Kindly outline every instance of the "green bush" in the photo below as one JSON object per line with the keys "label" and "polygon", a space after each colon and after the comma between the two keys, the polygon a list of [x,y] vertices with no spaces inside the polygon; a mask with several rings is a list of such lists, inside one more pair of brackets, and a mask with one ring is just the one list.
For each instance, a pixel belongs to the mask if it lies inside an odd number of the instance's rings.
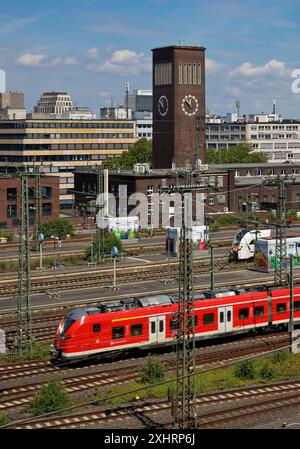
{"label": "green bush", "polygon": [[241,362],[237,365],[237,366],[234,373],[235,377],[237,377],[241,379],[254,379],[255,377],[255,369],[252,361],[246,360]]}
{"label": "green bush", "polygon": [[164,379],[165,377],[165,368],[162,362],[156,358],[150,355],[146,364],[140,370],[141,383],[148,383],[153,384],[158,382]]}
{"label": "green bush", "polygon": [[73,404],[73,402],[62,383],[58,379],[53,379],[48,382],[48,384],[43,386],[40,390],[34,397],[29,406],[29,411],[35,416],[37,416],[45,413],[57,411],[63,408],[67,408]]}
{"label": "green bush", "polygon": [[59,219],[50,220],[46,222],[42,225],[42,232],[44,233],[45,237],[45,238],[49,238],[53,235],[57,236],[61,238],[66,238],[66,235],[74,235],[73,226],[71,222],[67,219],[63,218],[57,218]]}
{"label": "green bush", "polygon": [[[118,248],[120,254],[123,250],[123,248],[121,240],[113,233],[104,232],[103,235],[103,252],[105,256],[110,256],[112,248],[115,246]],[[98,263],[100,263],[99,257],[99,240],[97,237],[93,242],[93,248],[94,260]],[[91,248],[89,247],[86,252],[86,259],[91,262]]]}
{"label": "green bush", "polygon": [[0,416],[0,426],[3,426],[7,424],[8,423],[8,419],[7,416],[3,413],[1,413]]}
{"label": "green bush", "polygon": [[283,364],[288,358],[288,353],[284,351],[279,351],[274,354],[272,358],[272,361],[277,364]]}
{"label": "green bush", "polygon": [[274,378],[276,376],[276,372],[273,366],[269,363],[265,363],[262,367],[259,373],[259,375],[262,379],[266,380],[270,380]]}

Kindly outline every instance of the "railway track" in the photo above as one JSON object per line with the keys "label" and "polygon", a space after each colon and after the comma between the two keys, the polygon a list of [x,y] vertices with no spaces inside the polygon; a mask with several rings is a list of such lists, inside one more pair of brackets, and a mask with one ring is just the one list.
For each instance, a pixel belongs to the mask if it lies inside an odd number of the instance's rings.
{"label": "railway track", "polygon": [[[286,333],[281,333],[272,335],[249,338],[245,339],[242,343],[238,340],[231,341],[223,343],[217,343],[199,348],[197,348],[197,352],[201,351],[201,356],[198,357],[199,363],[212,363],[219,359],[225,360],[227,353],[230,357],[234,356],[245,355],[251,352],[253,343],[258,347],[260,344],[264,350],[269,344],[271,348],[274,347],[274,339],[278,345],[282,344],[283,346],[288,342]],[[56,366],[48,362],[25,361],[21,363],[20,362],[4,364],[0,365],[0,382],[21,377],[22,378],[29,377],[40,374],[46,374],[54,372],[61,372],[61,366]],[[79,369],[83,369],[77,367],[75,362],[66,365],[66,370]],[[235,343],[239,347],[235,348],[231,348],[229,353],[226,347],[229,345],[234,345]],[[218,348],[212,354],[208,353],[211,348]],[[246,348],[240,348],[241,344],[245,344]]]}
{"label": "railway track", "polygon": [[[76,289],[88,286],[103,286],[107,285],[108,279],[113,276],[113,268],[100,268],[102,269],[85,270],[73,272],[56,273],[54,281],[54,274],[34,276],[31,279],[31,289],[32,293],[39,293],[49,291],[54,288],[61,290],[68,289]],[[158,262],[141,265],[134,265],[117,267],[116,273],[119,281],[124,282],[147,280],[156,280],[168,275],[169,264],[166,262]],[[0,279],[0,296],[12,296],[16,294],[18,290],[17,278],[12,279]],[[203,270],[207,270],[210,266],[210,258],[194,259],[194,275],[203,274]],[[231,271],[236,270],[238,266],[245,268],[251,267],[253,264],[249,263],[240,265],[235,263],[227,265],[226,271]],[[177,278],[178,276],[178,260],[170,263],[171,276]],[[216,261],[224,261],[224,256],[216,257]]]}
{"label": "railway track", "polygon": [[[67,391],[72,394],[95,388],[111,386],[125,383],[137,379],[138,375],[137,358],[132,358],[132,366],[124,367],[124,362],[115,362],[122,365],[122,366],[106,370],[102,370],[91,373],[86,372],[69,377],[67,376],[75,370],[80,370],[80,368],[60,368],[44,362],[27,362],[23,364],[13,364],[0,367],[0,384],[5,381],[5,387],[0,389],[1,394],[0,401],[0,412],[9,409],[22,406],[30,402],[31,398],[46,382],[40,380],[11,387],[7,387],[7,381],[16,379],[21,377],[22,379],[33,376],[54,374],[58,377],[62,379]],[[203,348],[197,349],[196,360],[197,367],[200,367],[219,362],[238,360],[246,355],[263,353],[267,350],[283,347],[287,344],[287,337],[283,335],[279,339],[272,336],[262,338],[258,337],[248,340],[244,346],[240,344],[238,347],[234,348],[209,351],[203,354]],[[175,363],[173,358],[173,354],[165,354],[160,357],[169,372],[173,372],[175,368]],[[94,369],[100,366],[94,365]],[[86,368],[81,368],[81,370],[86,370]]]}
{"label": "railway track", "polygon": [[[244,418],[255,414],[268,412],[283,408],[295,406],[300,404],[300,380],[287,382],[270,384],[261,386],[227,390],[228,391],[206,393],[197,396],[196,401],[197,413],[198,411],[197,424],[197,428],[215,427],[226,421]],[[103,425],[110,421],[116,422],[128,419],[135,419],[142,415],[157,415],[158,420],[161,412],[169,412],[171,409],[171,403],[165,400],[156,400],[155,403],[151,401],[147,401],[141,404],[126,405],[117,407],[108,407],[93,411],[55,417],[50,417],[43,419],[17,424],[15,428],[20,429],[61,428],[65,429],[91,426],[96,424]],[[207,409],[207,406],[217,403],[222,404],[231,403],[235,401],[249,400],[254,399],[256,403],[250,403],[212,412],[202,412],[203,406]],[[159,420],[157,426],[170,428],[172,423],[159,424]],[[259,399],[273,395],[271,399],[259,401]]]}

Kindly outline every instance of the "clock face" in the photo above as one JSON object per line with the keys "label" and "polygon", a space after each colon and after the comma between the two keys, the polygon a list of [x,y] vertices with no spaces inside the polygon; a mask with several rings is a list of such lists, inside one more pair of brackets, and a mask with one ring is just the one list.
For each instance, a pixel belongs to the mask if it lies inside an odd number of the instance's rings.
{"label": "clock face", "polygon": [[188,116],[193,116],[197,113],[199,105],[198,106],[198,101],[196,97],[191,95],[188,95],[183,98],[181,105],[183,112]]}
{"label": "clock face", "polygon": [[163,95],[159,98],[158,103],[158,110],[159,114],[163,117],[167,115],[168,111],[168,100],[166,96],[164,95]]}

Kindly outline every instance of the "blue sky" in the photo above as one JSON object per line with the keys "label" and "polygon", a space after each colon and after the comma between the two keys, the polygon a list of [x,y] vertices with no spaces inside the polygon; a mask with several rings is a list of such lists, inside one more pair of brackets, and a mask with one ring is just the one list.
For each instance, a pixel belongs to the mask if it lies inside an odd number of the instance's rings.
{"label": "blue sky", "polygon": [[124,83],[129,80],[131,89],[151,88],[151,48],[173,44],[199,45],[207,47],[206,78],[207,82],[206,101],[210,113],[224,113],[233,110],[236,98],[241,99],[241,113],[271,111],[273,95],[277,98],[278,110],[286,116],[300,118],[300,96],[291,92],[291,71],[300,67],[300,9],[299,0],[250,0],[216,0],[212,1],[194,0],[54,0],[50,2],[33,0],[15,0],[2,5],[0,16],[0,67],[7,72],[7,89],[25,92],[26,107],[30,110],[43,91],[56,90],[68,90],[76,104],[82,106],[89,106],[98,112],[99,107],[110,103],[112,97],[116,105],[122,102]]}

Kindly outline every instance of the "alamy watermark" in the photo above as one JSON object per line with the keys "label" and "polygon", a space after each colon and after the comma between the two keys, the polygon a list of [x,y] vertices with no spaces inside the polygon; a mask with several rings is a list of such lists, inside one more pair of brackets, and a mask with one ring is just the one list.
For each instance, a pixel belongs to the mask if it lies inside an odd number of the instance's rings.
{"label": "alamy watermark", "polygon": [[6,352],[6,335],[4,330],[2,329],[0,329],[0,354],[5,354]]}
{"label": "alamy watermark", "polygon": [[117,198],[112,193],[104,193],[97,196],[96,205],[98,209],[97,218],[97,226],[104,229],[105,225],[102,219],[103,216],[114,217],[139,217],[139,226],[142,228],[166,228],[171,226],[176,227],[182,227],[182,218],[186,228],[191,228],[192,226],[204,224],[204,210],[205,194],[201,192],[188,192],[183,195],[179,193],[152,193],[149,195],[137,192],[127,196],[127,186],[119,186],[119,194]]}
{"label": "alamy watermark", "polygon": [[295,80],[292,82],[291,89],[294,94],[299,94],[300,92],[300,69],[294,69],[292,72],[291,77]]}

